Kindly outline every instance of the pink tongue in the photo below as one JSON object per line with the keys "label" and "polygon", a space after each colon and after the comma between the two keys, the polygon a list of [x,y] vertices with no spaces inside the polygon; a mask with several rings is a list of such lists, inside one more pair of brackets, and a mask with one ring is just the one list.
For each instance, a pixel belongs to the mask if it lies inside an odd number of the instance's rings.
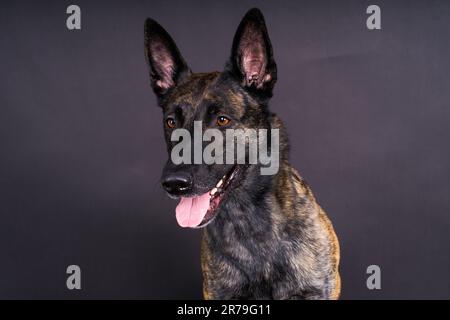
{"label": "pink tongue", "polygon": [[192,197],[188,198],[182,197],[179,203],[176,208],[176,216],[178,224],[182,227],[189,227],[193,228],[198,226],[202,221],[208,210],[210,202],[210,196],[208,192],[200,196]]}

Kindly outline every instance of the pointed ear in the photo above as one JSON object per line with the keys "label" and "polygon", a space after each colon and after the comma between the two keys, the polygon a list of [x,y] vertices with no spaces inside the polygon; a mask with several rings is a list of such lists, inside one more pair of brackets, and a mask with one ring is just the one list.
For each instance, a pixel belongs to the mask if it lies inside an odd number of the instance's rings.
{"label": "pointed ear", "polygon": [[243,18],[238,28],[234,37],[231,56],[230,60],[228,64],[228,68],[237,78],[244,87],[251,90],[265,95],[271,97],[273,88],[276,81],[277,75],[276,64],[273,58],[272,48],[263,15],[259,9],[253,7]]}
{"label": "pointed ear", "polygon": [[148,18],[145,23],[145,50],[147,61],[149,65],[151,82],[154,92],[160,98],[164,96],[167,92],[189,76],[190,71],[186,63],[180,53],[174,41],[161,25],[152,19]]}

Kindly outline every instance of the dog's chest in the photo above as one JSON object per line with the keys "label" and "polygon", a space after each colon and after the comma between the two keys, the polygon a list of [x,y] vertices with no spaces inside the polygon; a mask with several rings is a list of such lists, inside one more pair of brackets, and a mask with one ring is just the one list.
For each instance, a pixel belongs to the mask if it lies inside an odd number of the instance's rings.
{"label": "dog's chest", "polygon": [[285,251],[286,249],[281,247],[281,243],[277,241],[270,227],[264,227],[264,224],[257,224],[257,228],[251,226],[251,221],[241,220],[228,221],[222,224],[220,230],[214,233],[215,243],[213,250],[219,261],[239,271],[244,277],[253,282],[259,282],[272,281],[273,277],[278,277],[277,272],[274,267],[277,264],[274,260],[280,251]]}
{"label": "dog's chest", "polygon": [[240,292],[241,298],[271,299],[275,295],[286,295],[279,290],[285,291],[286,284],[297,287],[299,283],[295,267],[292,263],[293,257],[297,255],[298,248],[292,242],[292,234],[280,233],[273,223],[273,212],[261,209],[246,207],[247,210],[239,210],[235,205],[232,214],[228,212],[223,212],[207,232],[209,240],[209,252],[214,258],[210,261],[214,261],[210,270],[214,270],[214,278],[219,280],[232,292]]}

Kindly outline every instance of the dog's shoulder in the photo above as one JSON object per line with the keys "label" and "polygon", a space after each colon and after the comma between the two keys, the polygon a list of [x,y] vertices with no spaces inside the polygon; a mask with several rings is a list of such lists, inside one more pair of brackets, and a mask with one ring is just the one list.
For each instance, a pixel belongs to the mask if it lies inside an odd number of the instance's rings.
{"label": "dog's shoulder", "polygon": [[296,169],[289,167],[290,176],[296,196],[297,200],[293,201],[298,205],[294,209],[296,215],[307,223],[316,225],[315,230],[319,230],[319,233],[323,235],[325,240],[323,250],[329,252],[331,265],[330,266],[331,272],[330,276],[334,279],[330,279],[330,292],[329,294],[331,299],[338,299],[341,291],[339,271],[340,250],[339,241],[334,230],[333,225],[325,212],[316,200],[312,191],[308,184],[301,176]]}
{"label": "dog's shoulder", "polygon": [[297,194],[300,196],[307,196],[312,201],[314,209],[317,213],[317,221],[321,230],[325,231],[331,257],[331,268],[335,278],[333,284],[330,294],[330,299],[339,299],[341,287],[340,284],[340,278],[338,270],[340,259],[340,245],[332,223],[323,209],[316,200],[309,186],[294,168],[291,168],[292,176]]}

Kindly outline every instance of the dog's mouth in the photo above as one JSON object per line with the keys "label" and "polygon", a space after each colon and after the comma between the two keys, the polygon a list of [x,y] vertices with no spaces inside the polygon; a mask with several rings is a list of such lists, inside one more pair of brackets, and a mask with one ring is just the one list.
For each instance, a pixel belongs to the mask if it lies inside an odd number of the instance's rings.
{"label": "dog's mouth", "polygon": [[176,208],[176,216],[178,224],[182,227],[199,228],[204,227],[213,221],[220,205],[226,197],[229,191],[230,186],[235,179],[239,172],[239,167],[235,165],[227,174],[225,174],[211,190],[199,196],[187,197],[182,197]]}

